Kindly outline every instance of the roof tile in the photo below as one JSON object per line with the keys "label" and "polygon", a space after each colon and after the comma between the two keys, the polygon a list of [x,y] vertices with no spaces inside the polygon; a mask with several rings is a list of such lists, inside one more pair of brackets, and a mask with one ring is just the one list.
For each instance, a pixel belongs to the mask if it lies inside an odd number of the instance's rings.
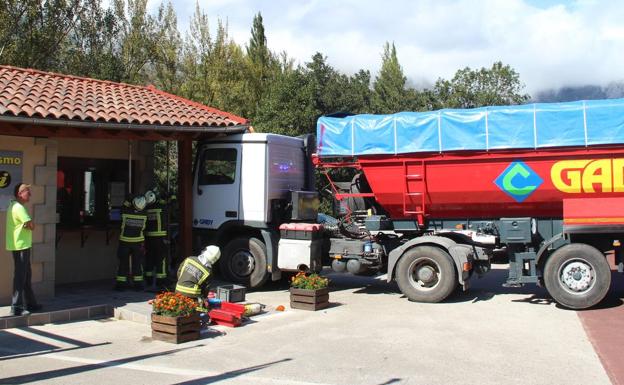
{"label": "roof tile", "polygon": [[247,119],[212,108],[157,89],[152,85],[144,87],[112,82],[0,65],[0,115],[11,116],[43,117],[53,119],[69,119],[110,123],[134,123],[152,125],[211,127],[230,126],[248,123]]}

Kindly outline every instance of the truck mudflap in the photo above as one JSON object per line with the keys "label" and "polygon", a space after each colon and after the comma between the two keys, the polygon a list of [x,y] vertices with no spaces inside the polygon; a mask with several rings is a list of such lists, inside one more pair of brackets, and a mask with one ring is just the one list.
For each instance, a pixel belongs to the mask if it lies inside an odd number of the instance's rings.
{"label": "truck mudflap", "polygon": [[404,253],[408,250],[414,247],[424,245],[434,245],[443,248],[449,253],[453,260],[457,272],[458,282],[466,288],[470,275],[470,271],[464,271],[464,263],[471,263],[475,259],[482,259],[479,257],[485,257],[485,253],[479,253],[476,246],[463,244],[459,244],[451,239],[439,236],[422,236],[411,240],[399,247],[391,251],[388,258],[388,268],[387,281],[390,282],[394,279],[396,264]]}
{"label": "truck mudflap", "polygon": [[271,280],[274,281],[281,279],[281,272],[278,268],[277,254],[278,246],[278,237],[273,231],[265,229],[261,229],[261,234],[266,247],[267,257],[267,270],[271,275]]}

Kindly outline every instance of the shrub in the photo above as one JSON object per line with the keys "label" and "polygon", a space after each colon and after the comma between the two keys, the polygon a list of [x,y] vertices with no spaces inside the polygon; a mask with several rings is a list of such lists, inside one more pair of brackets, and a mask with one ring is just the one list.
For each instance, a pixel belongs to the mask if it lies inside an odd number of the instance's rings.
{"label": "shrub", "polygon": [[176,317],[177,316],[187,316],[195,312],[195,310],[198,304],[194,299],[187,297],[179,293],[169,292],[164,292],[157,295],[155,299],[152,300],[152,305],[153,313],[159,315]]}
{"label": "shrub", "polygon": [[301,272],[292,278],[291,287],[295,288],[304,289],[312,289],[310,290],[326,288],[329,283],[329,279],[325,277],[322,277],[317,274],[313,274],[307,275]]}

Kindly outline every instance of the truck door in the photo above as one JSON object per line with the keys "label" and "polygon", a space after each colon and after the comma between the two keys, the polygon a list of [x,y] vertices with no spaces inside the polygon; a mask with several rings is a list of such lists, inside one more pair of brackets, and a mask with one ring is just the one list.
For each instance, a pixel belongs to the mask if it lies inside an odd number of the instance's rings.
{"label": "truck door", "polygon": [[193,194],[194,213],[193,226],[208,229],[218,229],[224,222],[239,219],[240,206],[240,149],[226,144],[216,144],[201,149],[195,180],[195,186]]}

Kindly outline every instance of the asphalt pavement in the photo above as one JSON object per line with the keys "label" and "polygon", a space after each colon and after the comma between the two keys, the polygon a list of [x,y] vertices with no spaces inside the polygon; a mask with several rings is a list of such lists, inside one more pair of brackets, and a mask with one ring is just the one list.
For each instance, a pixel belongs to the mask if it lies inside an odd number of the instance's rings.
{"label": "asphalt pavement", "polygon": [[[201,340],[178,345],[152,340],[149,325],[125,320],[105,319],[0,330],[0,383],[99,384],[369,384],[610,384],[615,377],[610,378],[593,346],[601,346],[600,338],[589,337],[577,312],[563,309],[552,302],[543,289],[531,286],[518,289],[500,287],[507,271],[497,269],[481,280],[475,280],[469,292],[455,294],[443,304],[427,304],[410,302],[402,296],[395,285],[386,283],[382,278],[358,277],[331,274],[330,308],[314,312],[290,309],[286,284],[273,284],[263,291],[247,293],[247,301],[265,303],[269,312],[252,318],[239,328],[211,327],[203,332]],[[622,309],[621,301],[605,309]],[[286,312],[272,310],[278,305],[285,305]]]}

